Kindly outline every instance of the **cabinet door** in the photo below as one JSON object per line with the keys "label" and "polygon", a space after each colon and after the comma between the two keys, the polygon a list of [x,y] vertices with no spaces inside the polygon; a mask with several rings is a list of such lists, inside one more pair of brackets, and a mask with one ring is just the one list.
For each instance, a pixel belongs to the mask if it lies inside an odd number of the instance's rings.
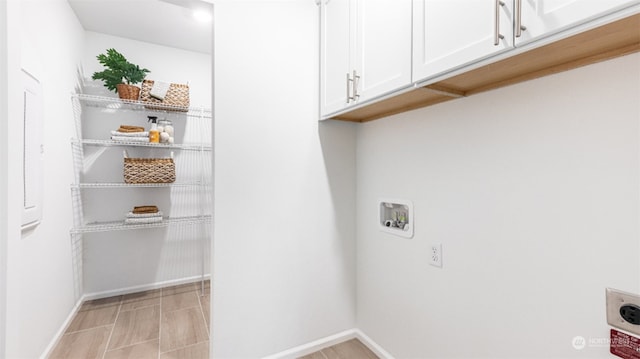
{"label": "cabinet door", "polygon": [[357,82],[357,92],[359,101],[367,100],[411,84],[411,0],[356,0],[357,28],[356,33],[357,41],[355,70],[359,78]]}
{"label": "cabinet door", "polygon": [[351,72],[353,68],[350,55],[351,49],[354,45],[353,34],[350,28],[354,14],[351,10],[350,0],[330,0],[324,1],[321,10],[321,114],[324,115],[341,110],[348,105],[347,85],[347,73]]}
{"label": "cabinet door", "polygon": [[523,44],[544,36],[549,35],[569,27],[574,26],[592,19],[634,4],[640,4],[639,0],[528,0],[516,0],[516,9],[521,3],[521,20],[522,24],[526,29],[522,31],[520,37],[516,32],[516,46]]}
{"label": "cabinet door", "polygon": [[413,81],[418,81],[429,77],[507,50],[513,47],[513,0],[413,0]]}

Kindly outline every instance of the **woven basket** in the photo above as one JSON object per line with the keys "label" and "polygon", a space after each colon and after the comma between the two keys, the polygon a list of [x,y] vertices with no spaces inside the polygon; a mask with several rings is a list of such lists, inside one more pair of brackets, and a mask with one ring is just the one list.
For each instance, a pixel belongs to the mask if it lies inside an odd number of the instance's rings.
{"label": "woven basket", "polygon": [[140,95],[141,89],[138,87],[133,85],[123,84],[117,84],[116,87],[119,98],[122,99],[136,101],[138,100]]}
{"label": "woven basket", "polygon": [[124,179],[125,183],[137,184],[144,183],[171,183],[175,181],[175,165],[172,158],[124,158]]}
{"label": "woven basket", "polygon": [[153,86],[154,82],[153,80],[143,80],[140,96],[140,101],[149,103],[165,105],[167,106],[157,106],[145,105],[146,108],[153,109],[157,109],[169,111],[176,111],[187,112],[190,104],[189,95],[189,86],[185,84],[177,84],[171,83],[166,95],[163,101],[158,100],[150,95],[150,92]]}

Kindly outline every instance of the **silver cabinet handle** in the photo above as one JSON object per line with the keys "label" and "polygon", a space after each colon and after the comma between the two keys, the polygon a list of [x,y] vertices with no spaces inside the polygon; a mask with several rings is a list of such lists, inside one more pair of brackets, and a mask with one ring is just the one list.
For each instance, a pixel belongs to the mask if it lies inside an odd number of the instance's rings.
{"label": "silver cabinet handle", "polygon": [[500,7],[505,5],[504,1],[499,0],[495,0],[495,14],[494,21],[495,19],[494,28],[494,46],[498,46],[501,39],[504,39],[504,35],[500,34]]}
{"label": "silver cabinet handle", "polygon": [[358,75],[357,74],[355,70],[353,72],[353,100],[356,101],[360,96],[358,93],[359,82],[360,76]]}
{"label": "silver cabinet handle", "polygon": [[352,98],[351,93],[351,87],[350,85],[353,80],[350,78],[350,74],[348,73],[346,73],[346,92],[347,90],[346,99],[346,103],[348,104]]}
{"label": "silver cabinet handle", "polygon": [[359,97],[360,96],[357,92],[358,84],[359,84],[358,80],[360,79],[360,75],[359,77],[354,69],[353,72],[353,79],[348,72],[346,75],[347,79],[347,95],[346,102],[349,103],[352,101],[356,101]]}
{"label": "silver cabinet handle", "polygon": [[516,17],[515,26],[515,37],[518,38],[522,36],[522,31],[526,30],[526,27],[522,25],[522,0],[516,0],[515,5],[515,13]]}

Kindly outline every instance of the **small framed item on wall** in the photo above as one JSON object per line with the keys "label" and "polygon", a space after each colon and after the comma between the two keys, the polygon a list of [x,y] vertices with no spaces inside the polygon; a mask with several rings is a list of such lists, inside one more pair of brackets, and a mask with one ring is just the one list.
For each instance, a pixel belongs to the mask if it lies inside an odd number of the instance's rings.
{"label": "small framed item on wall", "polygon": [[23,85],[23,171],[23,199],[22,222],[22,231],[36,227],[40,223],[42,215],[43,160],[43,96],[41,83],[33,75],[22,69]]}

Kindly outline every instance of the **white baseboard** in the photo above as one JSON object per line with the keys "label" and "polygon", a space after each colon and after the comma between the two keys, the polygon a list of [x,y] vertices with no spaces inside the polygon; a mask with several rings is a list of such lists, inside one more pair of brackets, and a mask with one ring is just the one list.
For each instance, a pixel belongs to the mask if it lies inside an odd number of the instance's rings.
{"label": "white baseboard", "polygon": [[[203,277],[201,275],[196,276],[171,280],[136,286],[122,288],[114,290],[105,291],[85,294],[84,296],[84,300],[90,300],[104,298],[113,296],[139,292],[143,291],[150,290],[172,286],[177,285],[188,283],[197,282]],[[204,277],[206,279],[210,279],[210,275],[206,274]]]}
{"label": "white baseboard", "polygon": [[350,329],[345,331],[319,339],[284,351],[264,357],[263,359],[294,359],[320,350],[345,341],[355,338],[356,334],[354,329]]}
{"label": "white baseboard", "polygon": [[385,350],[364,333],[358,329],[354,329],[357,338],[364,344],[379,357],[382,359],[394,359],[394,357]]}
{"label": "white baseboard", "polygon": [[78,300],[73,308],[63,323],[63,324],[55,335],[40,357],[40,359],[44,359],[49,357],[52,351],[58,343],[66,331],[68,327],[78,311],[85,299],[84,296]]}
{"label": "white baseboard", "polygon": [[354,328],[307,343],[275,354],[264,357],[263,359],[295,359],[318,351],[323,349],[349,340],[355,338],[359,340],[378,356],[382,359],[394,359],[391,355],[369,337],[357,328]]}

